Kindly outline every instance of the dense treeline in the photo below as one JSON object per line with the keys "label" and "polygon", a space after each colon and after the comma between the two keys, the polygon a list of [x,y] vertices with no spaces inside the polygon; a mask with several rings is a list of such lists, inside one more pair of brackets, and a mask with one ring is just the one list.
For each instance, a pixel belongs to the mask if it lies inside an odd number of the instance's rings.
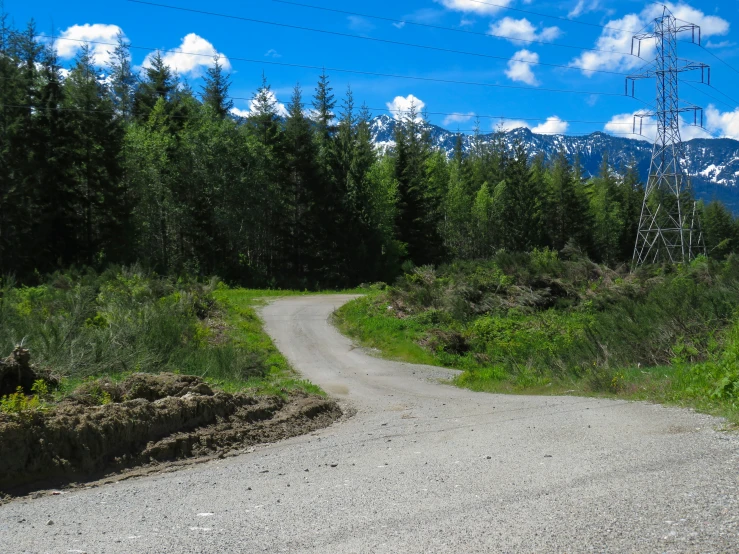
{"label": "dense treeline", "polygon": [[[140,263],[162,274],[216,274],[230,281],[255,286],[327,287],[393,278],[405,262],[421,265],[453,259],[487,258],[498,250],[529,251],[535,248],[578,249],[599,261],[611,264],[630,261],[643,191],[634,167],[612,169],[605,158],[599,177],[585,179],[563,152],[553,160],[530,159],[521,145],[483,142],[479,135],[471,151],[463,154],[460,143],[451,159],[432,148],[422,115],[412,109],[401,118],[393,151],[382,155],[372,145],[369,110],[355,106],[351,91],[337,101],[327,76],[322,74],[310,100],[297,85],[286,113],[282,115],[266,79],[255,94],[249,117],[238,119],[231,115],[229,77],[215,59],[198,91],[191,89],[155,54],[141,75],[134,72],[127,45],[122,37],[108,67],[95,67],[91,50],[83,47],[71,68],[63,69],[53,47],[39,42],[33,23],[21,32],[9,27],[3,18],[0,31],[0,271],[24,280],[68,266],[102,267],[110,263]],[[721,204],[706,205],[702,220],[709,250],[722,257],[734,248],[739,232],[735,219]]]}

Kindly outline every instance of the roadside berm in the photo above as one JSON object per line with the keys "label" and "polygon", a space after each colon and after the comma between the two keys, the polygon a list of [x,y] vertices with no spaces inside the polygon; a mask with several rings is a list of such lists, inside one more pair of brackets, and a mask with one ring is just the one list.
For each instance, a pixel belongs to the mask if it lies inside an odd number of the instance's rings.
{"label": "roadside berm", "polygon": [[296,391],[280,396],[256,396],[215,392],[199,377],[165,374],[135,374],[119,383],[103,379],[86,384],[62,402],[42,410],[0,415],[0,491],[11,492],[18,488],[57,482],[85,481],[109,472],[147,464],[224,453],[255,444],[272,442],[306,433],[328,426],[342,415],[340,407],[331,399]]}

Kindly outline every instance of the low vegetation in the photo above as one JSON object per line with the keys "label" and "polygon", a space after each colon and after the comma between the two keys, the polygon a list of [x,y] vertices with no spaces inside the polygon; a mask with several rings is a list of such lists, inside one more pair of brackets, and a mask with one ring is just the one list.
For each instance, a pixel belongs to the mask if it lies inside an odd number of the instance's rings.
{"label": "low vegetation", "polygon": [[605,394],[691,406],[739,421],[739,258],[731,255],[724,263],[701,258],[686,266],[648,267],[631,274],[625,266],[614,271],[571,252],[565,261],[555,252],[545,249],[526,254],[500,253],[486,262],[461,262],[439,267],[421,267],[410,270],[391,288],[375,287],[368,295],[344,306],[337,313],[338,326],[347,334],[393,358],[413,362],[448,366],[464,370],[456,381],[461,386],[483,391]]}
{"label": "low vegetation", "polygon": [[[14,352],[26,352],[39,379],[32,378],[16,391],[17,382],[2,394],[2,412],[19,412],[40,409],[103,377],[116,382],[133,373],[175,373],[198,376],[220,389],[232,392],[245,390],[262,394],[285,394],[294,388],[320,394],[318,387],[296,379],[288,363],[264,332],[254,307],[260,297],[295,293],[280,291],[255,291],[228,288],[214,280],[204,281],[159,277],[138,267],[112,269],[99,274],[91,271],[56,273],[37,286],[16,286],[11,278],[0,283],[0,359]],[[102,390],[98,398],[100,405],[107,402]]]}

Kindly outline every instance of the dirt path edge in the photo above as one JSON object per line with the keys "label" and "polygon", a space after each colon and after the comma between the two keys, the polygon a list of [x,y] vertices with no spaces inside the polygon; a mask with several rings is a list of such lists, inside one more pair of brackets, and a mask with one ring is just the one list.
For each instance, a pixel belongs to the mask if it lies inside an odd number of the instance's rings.
{"label": "dirt path edge", "polygon": [[0,416],[0,492],[13,496],[48,487],[50,483],[60,484],[94,479],[104,472],[118,471],[142,465],[218,454],[222,456],[232,450],[263,443],[273,442],[313,431],[330,425],[342,416],[342,410],[336,402],[326,397],[295,391],[283,398],[278,396],[261,397],[222,393],[200,394],[188,392],[179,397],[172,396],[151,400],[140,398],[99,406],[67,405],[45,412]]}

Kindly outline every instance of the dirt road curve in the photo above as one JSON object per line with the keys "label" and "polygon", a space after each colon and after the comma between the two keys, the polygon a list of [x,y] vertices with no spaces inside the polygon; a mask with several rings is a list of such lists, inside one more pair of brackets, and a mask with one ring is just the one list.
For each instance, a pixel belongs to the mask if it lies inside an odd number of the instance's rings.
{"label": "dirt road curve", "polygon": [[720,421],[686,411],[645,404],[570,397],[531,397],[478,394],[437,383],[451,372],[384,361],[368,355],[337,333],[327,321],[331,311],[350,297],[324,296],[279,300],[262,311],[268,330],[282,350],[304,375],[357,410],[356,416],[315,434],[260,448],[252,453],[175,472],[42,499],[17,501],[0,508],[0,549],[4,552],[317,552],[739,552],[739,439],[716,430]]}

